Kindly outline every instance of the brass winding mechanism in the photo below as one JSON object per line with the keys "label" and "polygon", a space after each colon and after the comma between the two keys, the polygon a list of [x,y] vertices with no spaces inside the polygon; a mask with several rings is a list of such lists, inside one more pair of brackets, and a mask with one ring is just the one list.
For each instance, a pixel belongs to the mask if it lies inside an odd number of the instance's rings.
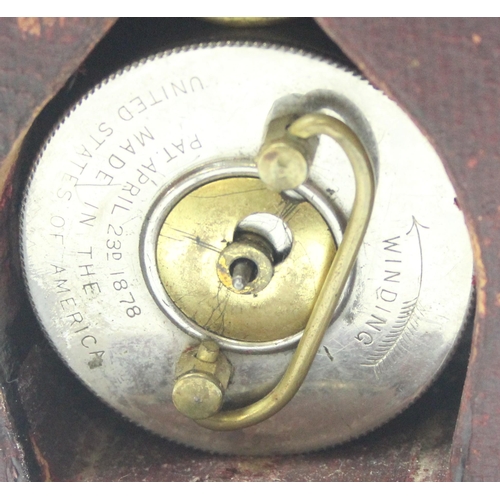
{"label": "brass winding mechanism", "polygon": [[[276,138],[276,133],[268,134],[256,160],[260,176],[269,188],[276,191],[296,188],[306,180],[311,159],[307,159],[303,152],[307,149],[300,142],[323,133],[340,144],[350,161],[355,174],[356,192],[353,210],[342,241],[323,281],[295,353],[283,377],[277,385],[267,396],[244,408],[219,413],[221,392],[227,385],[227,369],[223,371],[224,380],[214,377],[209,385],[205,376],[205,368],[193,365],[191,370],[181,375],[174,386],[174,404],[185,415],[196,420],[199,425],[214,430],[234,430],[257,424],[275,414],[291,400],[300,387],[307,374],[317,352],[326,329],[329,325],[355,260],[368,224],[374,199],[374,177],[369,158],[363,146],[352,130],[338,119],[322,114],[307,114],[288,124],[281,118],[282,134]],[[220,260],[224,262],[224,271],[218,273],[222,283],[235,293],[245,293],[251,295],[268,285],[273,276],[272,250],[265,252],[266,242],[260,236],[250,233],[245,242],[240,241],[230,242],[219,258],[218,268],[222,267]],[[261,331],[250,331],[246,334],[253,342],[261,339]],[[192,381],[187,389],[181,390],[186,384],[186,376]],[[276,303],[281,299],[279,295],[270,300]],[[216,365],[218,361],[216,355],[212,364]],[[203,342],[199,348],[205,350]],[[252,282],[258,282],[253,288]],[[252,328],[250,321],[248,327]]]}

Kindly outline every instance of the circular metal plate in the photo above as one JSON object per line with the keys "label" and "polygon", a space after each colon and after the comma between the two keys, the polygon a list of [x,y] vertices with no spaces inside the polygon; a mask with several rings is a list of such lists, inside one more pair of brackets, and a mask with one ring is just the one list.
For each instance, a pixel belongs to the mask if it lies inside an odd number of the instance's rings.
{"label": "circular metal plate", "polygon": [[[378,426],[408,406],[436,376],[454,346],[466,316],[471,293],[472,255],[463,217],[454,202],[455,195],[438,156],[411,120],[391,101],[359,77],[308,54],[277,47],[223,44],[187,48],[150,58],[109,79],[77,105],[55,131],[42,152],[27,189],[22,216],[22,252],[28,289],[40,322],[63,359],[94,392],[124,415],[150,430],[189,445],[220,452],[241,453],[278,453],[306,451],[342,442]],[[372,157],[378,181],[374,210],[350,286],[301,389],[289,405],[272,418],[256,426],[237,432],[213,432],[201,428],[175,410],[171,398],[176,363],[182,351],[194,342],[157,305],[143,275],[140,256],[141,236],[154,200],[175,181],[199,166],[224,158],[253,159],[259,148],[267,115],[276,101],[292,94],[303,95],[318,90],[318,105],[330,108],[356,132]],[[229,405],[241,405],[262,396],[274,386],[286,367],[294,349],[254,355],[227,350],[226,355],[236,370],[226,395]],[[354,195],[353,178],[347,158],[335,143],[321,138],[309,185],[311,190],[321,190],[345,221],[349,215]]]}
{"label": "circular metal plate", "polygon": [[[308,202],[299,203],[285,199],[277,193],[270,190],[257,178],[234,177],[206,184],[185,196],[167,215],[159,234],[157,249],[157,269],[166,291],[178,308],[200,326],[223,337],[251,342],[267,342],[287,338],[302,331],[311,313],[313,305],[333,258],[335,245],[328,227],[318,211]],[[284,225],[286,220],[293,236],[292,250],[286,259],[274,267],[274,274],[262,288],[254,293],[238,294],[224,286],[218,275],[221,258],[228,259],[227,246],[234,240],[234,234],[239,222],[257,211],[283,217],[276,219]],[[235,259],[243,254],[233,245]],[[270,272],[273,266],[269,261]]]}

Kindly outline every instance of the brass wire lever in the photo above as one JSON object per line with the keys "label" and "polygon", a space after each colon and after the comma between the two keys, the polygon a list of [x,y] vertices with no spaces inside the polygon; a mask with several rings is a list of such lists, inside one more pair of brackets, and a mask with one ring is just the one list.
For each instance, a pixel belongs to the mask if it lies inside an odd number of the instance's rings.
{"label": "brass wire lever", "polygon": [[[351,129],[341,121],[324,114],[315,113],[302,116],[292,123],[288,130],[289,134],[303,139],[322,134],[329,136],[343,148],[354,170],[356,190],[354,205],[345,233],[316,301],[304,332],[286,372],[274,389],[260,400],[243,408],[218,413],[210,417],[196,421],[200,426],[213,430],[224,431],[235,430],[251,426],[261,422],[277,413],[294,397],[304,380],[313,362],[325,332],[331,320],[355,261],[369,222],[374,199],[374,178],[372,165],[364,147]],[[257,161],[265,155],[259,154]],[[275,162],[277,169],[280,162]]]}

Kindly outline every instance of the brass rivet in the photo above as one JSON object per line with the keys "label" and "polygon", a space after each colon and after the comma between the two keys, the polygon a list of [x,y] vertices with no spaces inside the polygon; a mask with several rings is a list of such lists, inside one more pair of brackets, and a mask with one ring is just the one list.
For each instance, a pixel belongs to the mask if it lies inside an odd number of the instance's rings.
{"label": "brass rivet", "polygon": [[172,394],[173,403],[180,412],[192,419],[205,419],[217,413],[223,404],[224,392],[228,385],[231,374],[231,366],[228,360],[220,351],[218,344],[210,339],[201,343],[197,349],[189,349],[181,354],[176,367],[176,380]]}
{"label": "brass rivet", "polygon": [[172,394],[173,402],[177,409],[186,416],[193,419],[203,419],[211,416],[218,412],[222,404],[223,398],[223,393],[218,383],[209,374],[203,373],[189,373],[176,381]]}
{"label": "brass rivet", "polygon": [[266,145],[260,151],[256,161],[258,166],[260,176],[264,183],[274,190],[279,192],[281,191],[295,189],[307,179],[308,173],[308,164],[301,149],[300,150],[294,142],[284,140],[279,142],[275,142]]}

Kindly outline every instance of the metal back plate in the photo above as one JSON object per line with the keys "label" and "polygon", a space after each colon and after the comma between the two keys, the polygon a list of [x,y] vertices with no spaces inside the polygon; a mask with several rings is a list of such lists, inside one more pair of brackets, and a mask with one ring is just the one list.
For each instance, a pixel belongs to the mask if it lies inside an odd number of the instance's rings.
{"label": "metal back plate", "polygon": [[[82,101],[57,128],[42,153],[27,190],[23,211],[22,248],[27,283],[37,315],[53,344],[76,374],[98,395],[129,418],[158,433],[191,445],[220,452],[249,453],[296,452],[334,444],[364,433],[392,417],[415,399],[437,374],[454,345],[467,313],[471,290],[472,256],[463,217],[454,203],[455,195],[438,157],[424,136],[396,105],[362,79],[327,62],[300,52],[275,47],[226,45],[189,48],[149,59],[108,80]],[[166,318],[151,295],[143,277],[139,253],[141,233],[153,201],[166,186],[195,167],[222,158],[252,158],[261,143],[263,122],[275,101],[290,94],[305,94],[318,89],[362,140],[376,166],[378,182],[374,211],[349,290],[302,389],[286,408],[270,420],[241,432],[215,433],[200,428],[174,410],[170,397],[177,358],[193,340]],[[232,365],[238,367],[227,394],[231,405],[257,398],[275,385],[290,358],[291,350],[269,354],[227,353]],[[348,162],[338,145],[321,140],[310,182],[330,196],[332,205],[347,219],[355,192]]]}

